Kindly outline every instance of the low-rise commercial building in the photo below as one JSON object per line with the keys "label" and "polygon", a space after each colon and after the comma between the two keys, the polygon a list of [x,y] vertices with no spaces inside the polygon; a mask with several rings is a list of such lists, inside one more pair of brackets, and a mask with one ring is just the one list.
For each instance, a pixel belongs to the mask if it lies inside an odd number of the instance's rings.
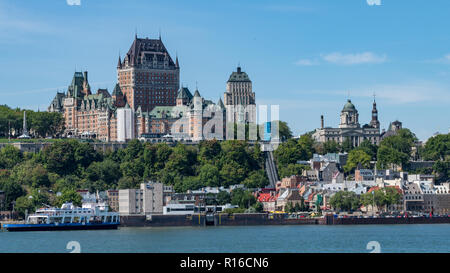
{"label": "low-rise commercial building", "polygon": [[148,183],[143,183],[140,185],[140,189],[129,189],[119,190],[119,213],[122,215],[128,215],[139,214],[143,215],[156,214],[163,214],[164,189],[163,184],[159,183],[150,182]]}

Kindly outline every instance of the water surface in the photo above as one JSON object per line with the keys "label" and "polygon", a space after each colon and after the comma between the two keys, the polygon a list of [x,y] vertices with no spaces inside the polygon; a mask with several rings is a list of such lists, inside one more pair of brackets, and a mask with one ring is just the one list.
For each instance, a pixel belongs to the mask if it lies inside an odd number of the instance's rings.
{"label": "water surface", "polygon": [[31,252],[35,253],[62,252],[71,252],[66,247],[70,241],[80,242],[81,252],[95,252],[106,253],[113,252],[140,253],[144,252],[157,253],[184,252],[204,253],[223,252],[231,253],[236,252],[250,253],[255,252],[271,253],[280,252],[311,252],[316,253],[339,252],[343,253],[358,252],[366,253],[371,251],[366,249],[368,242],[376,241],[380,244],[381,252],[450,252],[450,224],[426,224],[422,225],[356,225],[346,226],[342,225],[330,226],[312,225],[290,226],[248,226],[226,227],[167,227],[135,228],[120,228],[116,230],[82,231],[21,232],[0,232],[0,252]]}

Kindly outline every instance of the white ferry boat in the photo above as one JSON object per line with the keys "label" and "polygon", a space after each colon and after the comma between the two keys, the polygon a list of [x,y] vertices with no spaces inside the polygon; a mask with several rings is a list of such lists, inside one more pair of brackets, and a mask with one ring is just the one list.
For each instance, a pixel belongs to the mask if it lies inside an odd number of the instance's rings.
{"label": "white ferry boat", "polygon": [[87,204],[82,207],[76,207],[71,203],[64,203],[61,208],[40,208],[33,214],[28,216],[24,224],[5,224],[4,228],[9,231],[43,231],[66,230],[81,230],[104,229],[117,229],[120,222],[119,212],[108,212],[107,206],[101,206],[97,204]]}

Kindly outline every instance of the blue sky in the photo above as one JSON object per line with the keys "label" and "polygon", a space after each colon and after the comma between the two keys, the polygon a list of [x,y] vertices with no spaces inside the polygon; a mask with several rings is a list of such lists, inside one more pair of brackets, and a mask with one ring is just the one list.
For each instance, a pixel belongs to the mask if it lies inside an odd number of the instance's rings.
{"label": "blue sky", "polygon": [[81,0],[81,5],[68,5],[67,0],[28,1],[24,0],[0,0],[0,76],[0,104],[32,109],[46,109],[57,90],[65,91],[71,80],[74,71],[88,70],[91,87],[112,89],[116,81],[116,66],[119,53],[125,54],[131,45],[136,29],[139,37],[157,38],[160,30],[164,43],[173,57],[178,53],[181,69],[181,82],[194,90],[197,81],[201,96],[216,101],[223,96],[228,78],[239,62],[251,78],[258,104],[280,104],[280,120],[286,120],[296,135],[310,131],[320,126],[320,115],[324,114],[326,126],[338,126],[339,114],[348,97],[352,99],[360,114],[360,124],[370,122],[373,93],[376,93],[381,127],[387,129],[389,122],[399,119],[423,141],[436,132],[447,133],[450,126],[450,19],[448,15],[450,1],[446,0],[316,0],[294,1],[236,0],[222,1],[216,0],[162,1],[126,0]]}

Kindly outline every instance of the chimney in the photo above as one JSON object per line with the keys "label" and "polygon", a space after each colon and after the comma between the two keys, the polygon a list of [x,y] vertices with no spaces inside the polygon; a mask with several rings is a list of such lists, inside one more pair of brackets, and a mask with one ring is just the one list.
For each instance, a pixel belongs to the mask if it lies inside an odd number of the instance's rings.
{"label": "chimney", "polygon": [[84,74],[84,79],[87,83],[88,81],[88,72],[86,71],[82,74]]}
{"label": "chimney", "polygon": [[324,127],[324,118],[322,114],[321,116],[321,129],[325,128]]}
{"label": "chimney", "polygon": [[237,73],[241,73],[241,67],[239,65],[237,68]]}

